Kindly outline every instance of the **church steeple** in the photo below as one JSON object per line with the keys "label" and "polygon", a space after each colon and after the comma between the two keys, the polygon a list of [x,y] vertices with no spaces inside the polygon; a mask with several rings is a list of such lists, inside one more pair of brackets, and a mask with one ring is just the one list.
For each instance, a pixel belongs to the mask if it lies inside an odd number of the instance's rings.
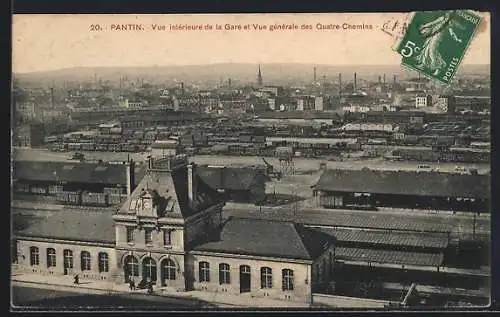
{"label": "church steeple", "polygon": [[259,86],[262,86],[263,84],[263,80],[261,71],[261,67],[259,63],[258,67],[258,71],[257,80]]}

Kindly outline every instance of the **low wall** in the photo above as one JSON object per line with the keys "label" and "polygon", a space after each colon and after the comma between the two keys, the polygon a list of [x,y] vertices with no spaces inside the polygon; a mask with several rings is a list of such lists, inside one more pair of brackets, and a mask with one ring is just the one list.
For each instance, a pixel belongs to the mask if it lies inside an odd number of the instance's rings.
{"label": "low wall", "polygon": [[320,294],[313,294],[313,305],[316,304],[329,306],[335,308],[382,308],[387,307],[393,302],[388,301],[369,299],[364,298],[350,297],[332,295]]}

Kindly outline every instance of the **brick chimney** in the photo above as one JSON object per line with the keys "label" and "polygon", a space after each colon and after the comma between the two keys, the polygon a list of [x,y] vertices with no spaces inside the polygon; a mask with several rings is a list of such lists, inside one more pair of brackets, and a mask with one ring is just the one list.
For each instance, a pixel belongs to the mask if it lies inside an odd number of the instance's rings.
{"label": "brick chimney", "polygon": [[126,183],[127,197],[129,197],[130,196],[134,188],[135,184],[135,163],[133,160],[129,160],[126,164],[126,179],[127,185]]}
{"label": "brick chimney", "polygon": [[188,182],[188,194],[189,202],[191,203],[197,195],[196,190],[195,172],[196,173],[195,165],[192,163],[187,166],[188,174],[187,172]]}

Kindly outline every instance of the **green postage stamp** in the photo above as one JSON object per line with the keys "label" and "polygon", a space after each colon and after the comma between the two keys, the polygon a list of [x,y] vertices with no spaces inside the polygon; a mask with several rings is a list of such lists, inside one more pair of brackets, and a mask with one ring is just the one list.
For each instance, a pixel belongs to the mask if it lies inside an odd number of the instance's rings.
{"label": "green postage stamp", "polygon": [[453,79],[471,41],[481,21],[480,16],[468,10],[457,10],[455,11],[439,11],[419,12],[415,13],[408,26],[406,32],[397,46],[397,51],[402,57],[402,64],[412,69],[420,72],[426,76],[437,80],[445,84],[450,84]]}

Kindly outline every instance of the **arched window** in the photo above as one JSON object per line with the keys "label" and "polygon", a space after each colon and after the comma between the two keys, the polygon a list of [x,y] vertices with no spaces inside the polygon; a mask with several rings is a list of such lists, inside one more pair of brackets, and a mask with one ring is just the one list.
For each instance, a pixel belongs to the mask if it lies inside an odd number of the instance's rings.
{"label": "arched window", "polygon": [[272,269],[268,267],[265,267],[261,268],[261,288],[265,289],[270,288],[272,288]]}
{"label": "arched window", "polygon": [[70,250],[67,249],[63,251],[64,267],[67,268],[73,268],[73,252]]}
{"label": "arched window", "polygon": [[156,282],[157,278],[157,266],[155,261],[150,257],[143,259],[143,277],[152,281],[150,282]]}
{"label": "arched window", "polygon": [[86,251],[82,251],[81,254],[81,270],[84,271],[90,271],[91,269],[91,257],[90,252]]}
{"label": "arched window", "polygon": [[294,285],[293,270],[287,269],[283,269],[282,272],[282,289],[285,291],[290,291],[294,289]]}
{"label": "arched window", "polygon": [[199,265],[199,281],[202,282],[210,282],[210,266],[208,262],[200,262]]}
{"label": "arched window", "polygon": [[98,255],[98,262],[99,272],[101,273],[105,272],[109,272],[109,263],[108,254],[104,252],[100,252]]}
{"label": "arched window", "polygon": [[139,276],[139,262],[134,256],[130,255],[128,256],[127,256],[124,262],[124,267],[125,275],[128,279],[131,275],[132,277],[137,276]]}
{"label": "arched window", "polygon": [[56,267],[56,253],[55,249],[51,248],[48,248],[47,251],[47,266],[48,268],[52,267]]}
{"label": "arched window", "polygon": [[230,284],[230,265],[226,263],[223,263],[219,264],[219,281],[221,285],[224,284]]}
{"label": "arched window", "polygon": [[39,248],[37,247],[30,247],[30,266],[39,265]]}
{"label": "arched window", "polygon": [[176,265],[174,261],[170,259],[167,259],[163,261],[162,266],[162,270],[163,280],[175,280],[176,278],[176,269],[177,269]]}

